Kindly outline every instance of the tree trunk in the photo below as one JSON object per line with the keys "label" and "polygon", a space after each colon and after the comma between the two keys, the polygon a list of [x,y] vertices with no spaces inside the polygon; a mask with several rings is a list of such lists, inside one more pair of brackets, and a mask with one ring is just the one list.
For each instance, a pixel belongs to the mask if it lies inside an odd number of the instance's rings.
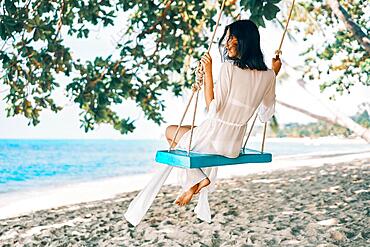
{"label": "tree trunk", "polygon": [[363,46],[365,50],[369,53],[370,53],[370,42],[369,38],[361,29],[351,18],[350,16],[344,8],[339,4],[338,0],[327,0],[328,3],[331,8],[336,16],[343,22],[348,30],[354,35],[355,39],[359,42],[361,46]]}
{"label": "tree trunk", "polygon": [[287,103],[280,100],[277,100],[277,103],[283,106],[293,110],[297,111],[315,119],[327,122],[331,124],[336,124],[334,120],[334,118],[332,118],[316,114],[308,111],[302,108],[295,106],[292,105]]}
{"label": "tree trunk", "polygon": [[350,118],[339,112],[335,112],[335,116],[330,116],[328,117],[320,115],[313,113],[301,108],[289,104],[280,100],[277,100],[277,104],[278,103],[286,107],[294,110],[309,116],[313,118],[333,124],[337,124],[343,127],[347,128],[355,133],[355,135],[360,137],[369,143],[370,143],[370,129],[367,129],[358,124]]}

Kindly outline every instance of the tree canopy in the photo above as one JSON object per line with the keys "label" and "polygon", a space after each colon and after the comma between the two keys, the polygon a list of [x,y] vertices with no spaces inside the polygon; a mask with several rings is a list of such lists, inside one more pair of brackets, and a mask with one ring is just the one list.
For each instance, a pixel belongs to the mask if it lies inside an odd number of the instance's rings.
{"label": "tree canopy", "polygon": [[[129,99],[134,100],[149,119],[159,124],[164,121],[161,112],[166,108],[160,93],[168,89],[179,95],[183,87],[190,87],[193,77],[191,70],[194,66],[193,59],[198,59],[201,52],[205,51],[208,39],[207,30],[214,28],[215,22],[213,18],[216,14],[219,3],[207,1],[186,1],[160,0],[156,1],[94,0],[83,1],[73,0],[50,1],[46,0],[4,0],[0,6],[0,37],[4,41],[0,53],[2,72],[1,76],[2,90],[6,89],[7,116],[23,115],[30,120],[29,124],[38,125],[40,111],[47,109],[57,112],[63,108],[55,103],[52,93],[62,84],[55,79],[58,73],[72,78],[67,82],[66,89],[70,97],[82,109],[81,120],[85,131],[92,130],[97,123],[110,123],[123,134],[134,130],[134,121],[130,118],[121,118],[111,107],[120,104]],[[124,12],[129,16],[122,37],[116,45],[115,52],[106,57],[96,57],[93,61],[82,62],[73,56],[73,51],[63,42],[70,36],[88,40],[91,28],[97,25],[104,27],[114,25],[117,15]],[[241,8],[251,11],[251,18],[259,25],[264,26],[264,21],[273,19],[280,9],[275,5],[280,0],[250,1],[240,1]],[[233,15],[237,1],[227,0],[225,10],[225,15]],[[62,31],[68,35],[61,35]]]}
{"label": "tree canopy", "polygon": [[[193,83],[193,70],[202,52],[206,51],[209,33],[213,30],[215,23],[214,19],[221,1],[175,0],[142,1],[106,0],[5,0],[0,3],[0,36],[2,41],[0,53],[1,81],[1,92],[5,92],[7,117],[22,115],[29,120],[29,124],[38,125],[41,110],[49,109],[57,113],[63,107],[56,104],[53,92],[63,85],[71,100],[81,108],[81,126],[87,131],[94,129],[96,124],[108,123],[123,134],[134,131],[135,125],[131,117],[124,118],[112,109],[128,100],[134,100],[148,119],[160,124],[164,121],[161,114],[166,105],[161,95],[164,91],[171,91],[176,95],[180,95],[183,88],[188,87]],[[344,30],[337,33],[335,43],[327,43],[323,51],[310,50],[305,53],[316,52],[312,58],[306,58],[307,67],[315,67],[320,59],[329,61],[340,51],[348,52],[347,61],[341,68],[351,71],[342,73],[347,82],[343,78],[324,84],[323,88],[335,85],[339,88],[349,88],[353,83],[353,78],[358,76],[364,84],[369,85],[368,77],[363,80],[364,72],[369,71],[369,55],[350,31]],[[127,21],[123,26],[123,34],[112,53],[105,57],[98,56],[90,61],[81,61],[73,55],[73,51],[64,43],[70,37],[88,40],[92,29],[96,26],[106,27],[116,25],[117,16],[123,13],[128,16]],[[246,13],[259,26],[265,26],[265,22],[274,20],[278,12],[281,0],[227,0],[224,15],[236,18],[240,12]],[[331,13],[330,6],[316,1],[304,1],[299,5],[314,14],[314,18],[335,26],[340,20]],[[359,20],[355,25],[366,28],[369,22],[363,19],[361,10],[366,1],[350,1],[354,6],[343,5],[353,20]],[[319,66],[318,73],[313,74],[312,70],[305,71],[304,75],[311,79],[323,72]],[[69,78],[67,82],[58,82],[57,75],[63,75]],[[339,69],[333,65],[326,68],[329,72]]]}

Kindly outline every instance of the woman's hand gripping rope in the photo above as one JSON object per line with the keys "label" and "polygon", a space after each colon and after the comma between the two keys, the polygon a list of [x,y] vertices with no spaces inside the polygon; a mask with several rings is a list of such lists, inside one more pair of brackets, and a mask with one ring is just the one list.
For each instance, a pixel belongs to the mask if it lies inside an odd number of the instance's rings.
{"label": "woman's hand gripping rope", "polygon": [[282,52],[280,50],[276,50],[278,51],[275,51],[275,58],[272,58],[272,68],[277,76],[277,74],[278,74],[281,68],[282,64],[281,59],[280,61],[280,56]]}
{"label": "woman's hand gripping rope", "polygon": [[200,90],[202,85],[203,85],[203,79],[205,74],[211,74],[212,72],[212,59],[209,53],[207,52],[202,56],[200,61],[198,63],[196,71],[196,82],[197,83],[193,84],[192,89],[194,92]]}
{"label": "woman's hand gripping rope", "polygon": [[196,82],[192,85],[192,89],[194,93],[195,92],[201,89],[201,88],[203,84],[203,79],[204,73],[202,65],[200,61],[199,60],[196,70]]}
{"label": "woman's hand gripping rope", "polygon": [[212,72],[212,59],[209,53],[208,52],[206,53],[202,56],[201,61],[202,67],[204,71],[204,74],[211,74]]}

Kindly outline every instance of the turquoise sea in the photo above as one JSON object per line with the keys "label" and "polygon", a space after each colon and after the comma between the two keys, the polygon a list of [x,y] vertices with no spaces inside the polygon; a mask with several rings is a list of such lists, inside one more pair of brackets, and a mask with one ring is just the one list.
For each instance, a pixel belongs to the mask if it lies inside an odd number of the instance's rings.
{"label": "turquoise sea", "polygon": [[[0,193],[6,193],[41,187],[59,185],[67,183],[89,181],[97,179],[129,175],[146,173],[153,168],[156,149],[166,149],[167,146],[165,142],[157,140],[24,140],[2,139],[0,142]],[[312,153],[343,152],[347,152],[370,149],[368,144],[334,144],[328,143],[316,145],[312,140],[307,145],[307,140],[288,142],[282,138],[281,141],[275,139],[273,142],[267,142],[266,147],[266,151],[272,152],[274,157],[285,155],[305,154]],[[258,149],[259,142],[252,142],[249,147]]]}

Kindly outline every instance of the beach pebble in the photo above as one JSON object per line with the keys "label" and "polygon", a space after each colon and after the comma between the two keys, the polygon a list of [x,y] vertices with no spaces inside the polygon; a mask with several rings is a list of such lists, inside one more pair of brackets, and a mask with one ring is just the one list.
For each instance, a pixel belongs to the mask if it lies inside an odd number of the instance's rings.
{"label": "beach pebble", "polygon": [[338,220],[334,218],[329,219],[325,220],[324,220],[317,222],[317,224],[325,226],[329,226],[333,225],[338,224]]}
{"label": "beach pebble", "polygon": [[317,234],[317,229],[318,225],[315,223],[310,223],[308,224],[307,225],[305,231],[307,236],[311,236],[310,237],[318,235]]}
{"label": "beach pebble", "polygon": [[335,231],[331,231],[330,234],[331,238],[335,240],[340,241],[344,240],[345,236],[345,235],[338,231],[334,230]]}
{"label": "beach pebble", "polygon": [[293,239],[291,240],[286,240],[281,242],[281,244],[288,245],[299,245],[300,243],[300,241],[298,240]]}

